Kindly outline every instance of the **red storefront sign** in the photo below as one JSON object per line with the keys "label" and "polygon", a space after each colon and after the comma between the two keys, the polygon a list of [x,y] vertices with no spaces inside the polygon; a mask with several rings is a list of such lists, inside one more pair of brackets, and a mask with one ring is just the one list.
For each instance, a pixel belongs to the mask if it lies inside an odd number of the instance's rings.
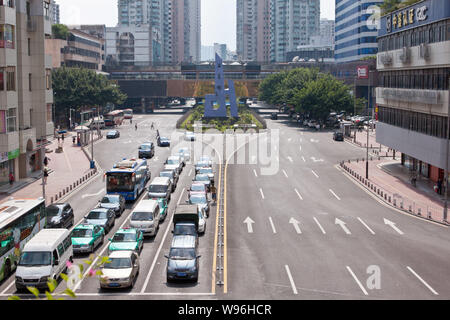
{"label": "red storefront sign", "polygon": [[369,77],[369,66],[357,66],[357,75],[358,79],[368,79]]}

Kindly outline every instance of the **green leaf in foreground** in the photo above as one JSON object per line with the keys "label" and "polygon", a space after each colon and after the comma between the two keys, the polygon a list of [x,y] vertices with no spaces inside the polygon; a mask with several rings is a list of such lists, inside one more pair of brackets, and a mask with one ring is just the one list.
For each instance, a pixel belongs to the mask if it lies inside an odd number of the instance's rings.
{"label": "green leaf in foreground", "polygon": [[21,300],[21,298],[17,296],[14,295],[7,298],[9,299],[6,300]]}
{"label": "green leaf in foreground", "polygon": [[71,289],[67,288],[63,293],[73,298],[76,298],[76,295],[75,294]]}
{"label": "green leaf in foreground", "polygon": [[35,295],[36,298],[39,298],[39,291],[36,287],[32,287],[28,286],[27,288],[29,292],[30,291],[33,295]]}

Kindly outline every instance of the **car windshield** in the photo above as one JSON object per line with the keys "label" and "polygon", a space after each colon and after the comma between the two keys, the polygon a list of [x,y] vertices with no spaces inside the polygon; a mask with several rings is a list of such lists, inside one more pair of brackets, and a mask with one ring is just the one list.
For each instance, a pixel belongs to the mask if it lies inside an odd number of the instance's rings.
{"label": "car windshield", "polygon": [[195,225],[186,225],[176,224],[174,228],[174,235],[196,235],[197,233]]}
{"label": "car windshield", "polygon": [[150,151],[151,149],[151,145],[141,145],[139,149],[142,150],[146,151]]}
{"label": "car windshield", "polygon": [[60,211],[59,207],[55,206],[50,206],[45,209],[45,210],[47,217],[51,217],[56,216],[58,215]]}
{"label": "car windshield", "polygon": [[199,173],[204,174],[208,174],[213,173],[212,170],[212,168],[201,168],[199,171]]}
{"label": "car windshield", "polygon": [[209,177],[208,176],[203,174],[198,174],[200,175],[197,175],[195,180],[198,181],[209,181]]}
{"label": "car windshield", "polygon": [[205,195],[191,195],[190,198],[190,203],[195,204],[203,204],[207,202],[207,200]]}
{"label": "car windshield", "polygon": [[113,238],[112,241],[115,242],[136,242],[136,234],[134,233],[116,233]]}
{"label": "car windshield", "polygon": [[111,197],[105,196],[101,201],[102,204],[116,203],[120,202],[119,201],[118,197]]}
{"label": "car windshield", "polygon": [[71,236],[73,238],[89,238],[93,236],[93,231],[90,229],[74,229]]}
{"label": "car windshield", "polygon": [[191,190],[194,191],[205,191],[205,185],[203,184],[194,184],[191,186]]}
{"label": "car windshield", "polygon": [[162,142],[168,142],[169,141],[168,138],[161,137],[160,140]]}
{"label": "car windshield", "polygon": [[179,162],[179,159],[168,159],[167,162],[167,164],[171,165],[175,165],[179,164],[180,160]]}
{"label": "car windshield", "polygon": [[195,249],[179,248],[172,248],[169,255],[170,259],[177,260],[190,260],[195,259]]}
{"label": "car windshield", "polygon": [[168,171],[164,171],[160,173],[160,177],[164,177],[173,178],[173,176],[172,172]]}
{"label": "car windshield", "polygon": [[51,252],[26,252],[26,251],[22,253],[19,263],[20,266],[37,266],[50,265],[51,263]]}
{"label": "car windshield", "polygon": [[153,219],[152,213],[150,212],[133,212],[131,219],[133,221],[152,221]]}
{"label": "car windshield", "polygon": [[117,133],[115,131],[112,131],[108,132],[108,135],[114,135]]}
{"label": "car windshield", "polygon": [[131,268],[131,259],[129,258],[109,258],[107,263],[105,263],[104,268],[107,269],[122,269]]}
{"label": "car windshield", "polygon": [[107,219],[107,215],[105,211],[92,211],[88,214],[87,219]]}
{"label": "car windshield", "polygon": [[149,188],[149,192],[152,193],[166,193],[167,191],[168,186],[166,185],[150,185]]}

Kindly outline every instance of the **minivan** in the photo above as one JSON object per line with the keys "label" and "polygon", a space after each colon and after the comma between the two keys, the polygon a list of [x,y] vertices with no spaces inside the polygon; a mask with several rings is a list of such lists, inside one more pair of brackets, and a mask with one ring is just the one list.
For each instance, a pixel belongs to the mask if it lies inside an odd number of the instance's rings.
{"label": "minivan", "polygon": [[159,228],[160,216],[160,208],[157,200],[142,200],[134,209],[132,213],[131,212],[130,227],[139,230],[146,236],[148,235],[155,236]]}
{"label": "minivan", "polygon": [[29,241],[25,245],[21,254],[17,268],[16,273],[15,285],[18,291],[24,290],[28,285],[40,289],[48,289],[47,283],[49,278],[57,280],[66,268],[68,261],[73,262],[73,249],[70,232],[66,229],[43,229],[38,233]]}
{"label": "minivan", "polygon": [[149,199],[153,199],[164,198],[168,202],[170,201],[172,190],[172,186],[170,178],[166,177],[156,177],[151,183],[149,187],[148,188],[148,197]]}
{"label": "minivan", "polygon": [[169,254],[165,256],[168,260],[167,267],[167,282],[174,280],[192,280],[196,282],[198,281],[199,267],[199,258],[201,257],[198,253],[197,241],[195,236],[184,235],[182,236],[177,236],[173,237],[172,243]]}

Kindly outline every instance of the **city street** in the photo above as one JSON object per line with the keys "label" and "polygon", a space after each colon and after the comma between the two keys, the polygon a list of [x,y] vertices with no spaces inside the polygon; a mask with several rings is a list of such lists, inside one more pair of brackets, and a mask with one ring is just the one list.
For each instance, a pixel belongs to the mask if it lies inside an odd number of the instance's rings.
{"label": "city street", "polygon": [[[75,292],[79,299],[230,299],[286,300],[291,299],[446,299],[450,298],[449,277],[447,271],[450,239],[447,227],[415,218],[396,211],[382,203],[346,176],[337,165],[342,159],[364,157],[364,151],[349,143],[332,141],[331,132],[316,132],[292,125],[286,117],[280,116],[276,122],[264,113],[269,129],[279,130],[280,144],[272,146],[273,159],[279,162],[279,171],[273,175],[263,175],[259,164],[228,164],[225,179],[226,194],[224,216],[225,239],[224,248],[223,286],[215,283],[217,256],[215,249],[216,227],[216,206],[212,207],[205,235],[200,237],[200,274],[198,283],[166,283],[166,259],[172,236],[171,218],[176,205],[186,201],[188,188],[194,176],[193,164],[188,164],[184,169],[170,203],[168,214],[155,239],[146,239],[140,258],[140,273],[132,290],[100,290],[98,278],[87,276],[89,269],[85,270]],[[162,135],[171,138],[180,114],[171,110],[151,115],[136,115],[132,124],[126,123],[119,128],[121,138],[113,140],[102,140],[94,144],[94,155],[100,170],[106,171],[122,158],[136,157],[138,144],[149,140],[155,142],[155,131],[150,128],[153,121]],[[74,207],[77,224],[105,193],[105,184],[102,174],[65,199]],[[157,177],[170,153],[170,149],[157,147],[155,157],[149,161],[152,177]],[[128,225],[131,211],[137,202],[128,204],[124,214],[115,221],[115,227],[105,238],[109,238],[120,228]],[[0,296],[3,300],[16,293],[13,275],[0,285]],[[96,257],[107,256],[108,240],[94,252]],[[249,154],[249,145],[240,143],[226,157],[242,147]],[[83,263],[89,256],[76,256],[75,264]],[[61,281],[56,291],[61,293],[65,288],[65,282]],[[216,178],[219,171],[219,158],[215,158]],[[182,141],[181,145],[194,147],[194,143]],[[32,295],[19,293],[20,298],[28,298]],[[133,127],[138,122],[138,131]]]}

